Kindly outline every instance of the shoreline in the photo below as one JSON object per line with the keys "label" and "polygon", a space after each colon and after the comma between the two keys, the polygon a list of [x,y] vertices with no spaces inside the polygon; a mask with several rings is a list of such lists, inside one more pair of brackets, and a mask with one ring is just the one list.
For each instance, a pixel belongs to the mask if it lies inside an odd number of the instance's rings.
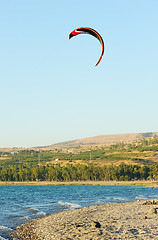
{"label": "shoreline", "polygon": [[35,181],[17,182],[13,181],[15,182],[10,181],[4,182],[0,181],[0,186],[3,185],[138,185],[151,186],[158,187],[158,181],[156,180],[146,180],[148,181],[142,180],[135,180],[133,181],[72,181],[66,182],[50,181],[52,182],[46,181]]}
{"label": "shoreline", "polygon": [[23,239],[48,240],[54,239],[57,240],[72,240],[76,239],[85,240],[89,240],[132,239],[146,240],[153,239],[155,240],[158,239],[158,227],[157,229],[158,215],[157,213],[158,209],[158,200],[152,201],[151,200],[147,201],[140,201],[121,203],[114,203],[92,206],[53,214],[31,221],[16,228],[16,233],[12,236],[12,240],[17,239],[25,240]]}

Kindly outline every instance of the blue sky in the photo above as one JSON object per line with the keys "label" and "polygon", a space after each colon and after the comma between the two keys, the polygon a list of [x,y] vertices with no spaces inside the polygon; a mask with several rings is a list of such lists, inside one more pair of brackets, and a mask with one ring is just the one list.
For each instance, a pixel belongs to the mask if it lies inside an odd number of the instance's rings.
{"label": "blue sky", "polygon": [[[45,0],[9,1],[1,0],[0,5],[0,86],[1,90],[0,97],[0,147],[25,147],[46,145],[69,140],[107,134],[114,134],[158,131],[158,92],[158,33],[157,29],[158,23],[158,0],[119,0],[100,0],[60,1]],[[82,26],[95,28],[102,36],[106,47],[101,63],[96,67],[95,66],[101,52],[99,41],[89,35],[81,35],[69,40],[68,35],[74,29]]]}

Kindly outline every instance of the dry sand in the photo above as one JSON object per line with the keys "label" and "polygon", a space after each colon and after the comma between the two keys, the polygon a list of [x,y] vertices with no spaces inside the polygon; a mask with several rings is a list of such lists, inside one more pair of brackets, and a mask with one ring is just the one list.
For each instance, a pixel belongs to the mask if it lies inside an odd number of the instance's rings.
{"label": "dry sand", "polygon": [[115,181],[70,181],[66,182],[56,181],[30,181],[18,182],[14,181],[14,182],[8,181],[6,182],[0,181],[0,185],[141,185],[154,187],[158,187],[158,181],[156,180],[147,180],[149,181],[143,180],[125,181],[117,181],[113,180]]}
{"label": "dry sand", "polygon": [[132,239],[147,240],[151,239],[155,240],[158,239],[158,216],[157,212],[158,208],[158,201],[157,200],[153,201],[141,201],[126,203],[107,204],[89,207],[57,213],[41,218],[35,220],[25,224],[17,228],[17,235],[12,239],[19,239],[48,240],[53,239],[56,240],[75,240],[79,239],[84,240],[99,240],[122,239]]}

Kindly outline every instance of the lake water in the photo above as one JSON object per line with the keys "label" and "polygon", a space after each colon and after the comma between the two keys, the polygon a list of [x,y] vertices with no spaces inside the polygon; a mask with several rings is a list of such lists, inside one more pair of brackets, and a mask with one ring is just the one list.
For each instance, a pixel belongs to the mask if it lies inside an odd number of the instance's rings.
{"label": "lake water", "polygon": [[17,225],[18,226],[30,220],[45,216],[49,214],[72,209],[86,207],[86,206],[97,205],[107,203],[115,203],[150,199],[154,199],[158,198],[158,188],[154,187],[136,186],[117,186],[83,185],[72,185],[66,186],[62,185],[50,186],[20,186],[16,185],[10,186],[6,186],[2,185],[0,188],[0,240],[9,239],[9,235]]}

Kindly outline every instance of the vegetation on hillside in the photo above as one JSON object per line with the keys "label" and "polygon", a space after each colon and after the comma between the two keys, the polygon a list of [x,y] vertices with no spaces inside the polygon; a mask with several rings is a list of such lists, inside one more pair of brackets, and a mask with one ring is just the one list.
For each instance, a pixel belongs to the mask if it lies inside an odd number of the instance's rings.
{"label": "vegetation on hillside", "polygon": [[149,139],[144,139],[138,142],[128,143],[129,144],[120,143],[109,146],[94,146],[84,151],[81,147],[74,149],[60,149],[45,151],[41,150],[37,151],[38,150],[21,149],[15,152],[0,152],[0,181],[50,181],[54,180],[56,181],[101,180],[123,180],[146,179],[158,179],[158,137],[154,137]]}

